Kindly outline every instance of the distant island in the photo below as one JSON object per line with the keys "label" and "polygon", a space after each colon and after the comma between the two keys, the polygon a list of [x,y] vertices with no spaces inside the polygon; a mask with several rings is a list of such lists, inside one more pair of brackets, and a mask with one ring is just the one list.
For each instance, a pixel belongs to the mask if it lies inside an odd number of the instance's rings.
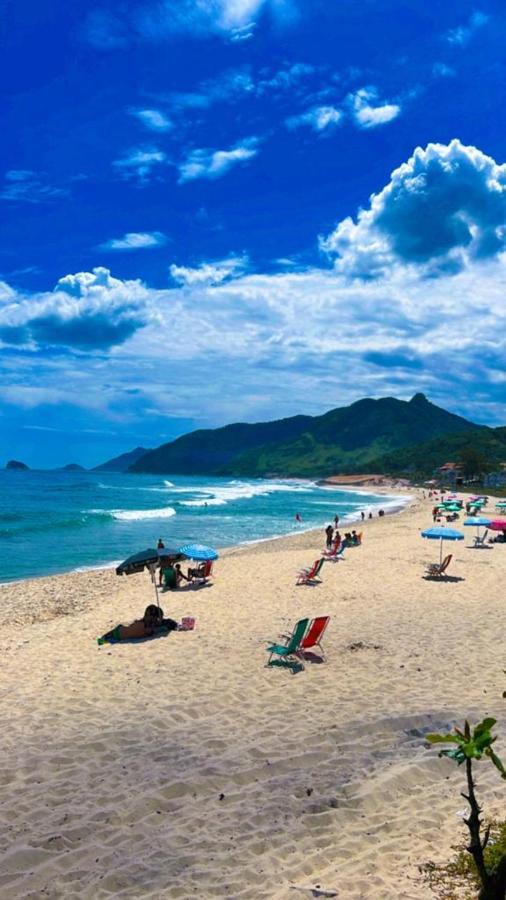
{"label": "distant island", "polygon": [[22,462],[17,460],[9,460],[6,465],[6,469],[15,470],[29,470],[29,466]]}

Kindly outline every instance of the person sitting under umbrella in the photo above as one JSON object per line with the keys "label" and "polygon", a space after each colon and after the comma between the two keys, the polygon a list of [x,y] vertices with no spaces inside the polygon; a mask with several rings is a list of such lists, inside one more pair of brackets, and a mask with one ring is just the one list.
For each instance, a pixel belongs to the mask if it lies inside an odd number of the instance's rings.
{"label": "person sitting under umbrella", "polygon": [[179,588],[182,580],[189,581],[192,580],[182,572],[179,562],[174,565],[171,563],[163,569],[163,580],[165,589],[173,590]]}

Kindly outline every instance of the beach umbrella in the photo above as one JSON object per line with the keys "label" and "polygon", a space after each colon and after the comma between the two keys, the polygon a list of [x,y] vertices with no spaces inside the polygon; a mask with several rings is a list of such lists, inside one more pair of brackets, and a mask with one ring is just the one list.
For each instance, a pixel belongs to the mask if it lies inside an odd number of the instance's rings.
{"label": "beach umbrella", "polygon": [[186,557],[198,561],[210,561],[218,559],[218,553],[214,549],[204,545],[198,544],[186,544],[179,548],[179,552],[183,554]]}
{"label": "beach umbrella", "polygon": [[440,527],[434,527],[427,529],[421,533],[423,538],[438,540],[440,541],[440,564],[442,561],[442,549],[443,541],[446,540],[455,541],[464,539],[464,535],[456,529],[438,526]]}
{"label": "beach umbrella", "polygon": [[506,519],[498,519],[490,521],[489,526],[492,530],[501,531],[506,531]]}
{"label": "beach umbrella", "polygon": [[506,509],[506,501],[499,501],[501,502],[496,503],[496,509],[498,510],[502,510]]}
{"label": "beach umbrella", "polygon": [[179,548],[173,547],[166,547],[157,549],[158,558],[163,559],[169,559],[172,561],[176,561],[185,558],[186,554]]}
{"label": "beach umbrella", "polygon": [[159,607],[158,591],[156,582],[155,571],[161,558],[168,559],[175,561],[185,557],[178,548],[165,548],[161,549],[147,548],[147,549],[134,554],[129,557],[116,568],[116,575],[130,575],[142,572],[146,567],[150,574],[151,580],[155,590],[156,602]]}
{"label": "beach umbrella", "polygon": [[129,575],[143,571],[146,566],[157,564],[159,559],[158,554],[158,550],[154,548],[149,548],[135,553],[122,562],[116,569],[116,575],[122,575],[124,574]]}
{"label": "beach umbrella", "polygon": [[490,526],[490,519],[485,517],[477,516],[471,516],[464,521],[464,526],[475,526],[477,529],[477,535],[480,536],[480,527],[486,527]]}

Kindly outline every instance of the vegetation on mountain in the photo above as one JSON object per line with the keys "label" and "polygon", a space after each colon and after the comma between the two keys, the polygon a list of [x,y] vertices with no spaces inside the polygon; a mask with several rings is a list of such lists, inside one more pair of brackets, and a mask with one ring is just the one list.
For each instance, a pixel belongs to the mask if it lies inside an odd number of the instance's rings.
{"label": "vegetation on mountain", "polygon": [[298,416],[266,423],[248,424],[235,424],[212,430],[200,430],[179,438],[141,456],[128,470],[134,472],[200,474],[220,474],[250,476],[324,476],[339,471],[358,472],[373,468],[373,462],[398,449],[447,434],[466,432],[480,427],[429,402],[423,394],[416,394],[409,402],[390,398],[361,400],[347,407],[337,408],[319,416]]}
{"label": "vegetation on mountain", "polygon": [[147,448],[138,447],[133,450],[120,455],[109,460],[100,465],[93,468],[92,471],[97,472],[126,472],[136,461],[138,459],[150,452]]}
{"label": "vegetation on mountain", "polygon": [[493,470],[500,462],[506,462],[506,426],[494,428],[483,427],[469,431],[443,435],[432,440],[384,454],[372,460],[370,469],[378,472],[415,477],[423,476],[433,472],[436,468],[450,461],[462,463],[464,477],[470,477]]}

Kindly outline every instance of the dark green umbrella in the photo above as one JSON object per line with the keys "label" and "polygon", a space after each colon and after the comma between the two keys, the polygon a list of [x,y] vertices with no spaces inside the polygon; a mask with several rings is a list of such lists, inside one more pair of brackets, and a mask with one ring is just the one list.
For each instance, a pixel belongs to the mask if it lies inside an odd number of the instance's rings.
{"label": "dark green umbrella", "polygon": [[146,567],[150,573],[151,579],[155,589],[156,599],[157,605],[159,606],[158,592],[156,583],[155,570],[161,559],[169,559],[173,562],[184,557],[178,548],[169,548],[160,549],[148,548],[130,556],[116,568],[116,575],[130,575],[142,572]]}

